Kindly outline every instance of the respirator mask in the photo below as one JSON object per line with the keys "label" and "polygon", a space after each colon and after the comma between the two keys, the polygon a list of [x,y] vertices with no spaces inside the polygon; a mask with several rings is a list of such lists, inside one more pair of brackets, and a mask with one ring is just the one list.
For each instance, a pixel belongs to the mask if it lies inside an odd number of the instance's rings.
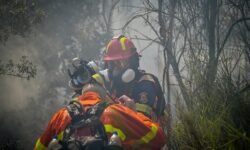
{"label": "respirator mask", "polygon": [[109,68],[101,71],[99,73],[103,75],[105,80],[109,82],[110,81],[112,80],[113,82],[118,84],[123,83],[129,83],[133,81],[135,79],[136,75],[136,71],[138,67],[138,65],[134,66],[130,64],[135,64],[130,62],[132,61],[130,60],[118,60],[114,61],[110,61],[106,62],[106,67]]}
{"label": "respirator mask", "polygon": [[112,73],[109,69],[101,70],[99,73],[103,76],[105,81],[110,82],[111,80],[111,79],[115,82],[129,83],[135,79],[136,74],[134,70],[130,68],[126,69],[125,70],[120,72],[116,72]]}

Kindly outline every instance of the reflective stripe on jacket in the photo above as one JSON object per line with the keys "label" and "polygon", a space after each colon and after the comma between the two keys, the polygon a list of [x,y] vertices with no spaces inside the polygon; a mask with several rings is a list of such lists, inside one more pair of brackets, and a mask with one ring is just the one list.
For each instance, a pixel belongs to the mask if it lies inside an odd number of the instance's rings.
{"label": "reflective stripe on jacket", "polygon": [[141,113],[137,112],[134,111],[124,106],[117,104],[113,104],[105,109],[100,119],[103,123],[105,127],[106,133],[107,133],[109,137],[113,132],[117,132],[122,141],[123,147],[127,149],[140,149],[144,148],[153,149],[160,149],[165,143],[165,136],[164,132],[158,123],[154,122],[150,119]]}

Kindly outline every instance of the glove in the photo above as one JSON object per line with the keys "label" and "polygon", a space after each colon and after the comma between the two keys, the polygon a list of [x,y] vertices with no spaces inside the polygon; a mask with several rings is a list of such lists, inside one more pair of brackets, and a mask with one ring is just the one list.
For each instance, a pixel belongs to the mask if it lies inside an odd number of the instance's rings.
{"label": "glove", "polygon": [[117,100],[119,104],[123,105],[133,110],[135,110],[135,104],[134,100],[125,95],[123,95],[119,98],[117,99],[119,100]]}

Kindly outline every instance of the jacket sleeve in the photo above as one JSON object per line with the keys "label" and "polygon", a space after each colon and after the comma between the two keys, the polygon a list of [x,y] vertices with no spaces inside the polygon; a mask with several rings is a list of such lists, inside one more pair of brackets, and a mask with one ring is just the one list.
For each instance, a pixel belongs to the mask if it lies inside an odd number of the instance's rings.
{"label": "jacket sleeve", "polygon": [[106,133],[110,136],[111,132],[117,132],[119,137],[121,138],[123,146],[128,149],[141,149],[145,148],[154,149],[159,149],[164,146],[166,138],[163,130],[159,125],[158,123],[154,122],[150,119],[141,113],[136,112],[128,108],[118,104],[113,104],[105,109],[101,117],[101,121],[103,122],[105,129]]}
{"label": "jacket sleeve", "polygon": [[53,115],[53,116],[49,122],[46,129],[45,130],[36,142],[34,149],[35,150],[46,150],[48,145],[54,136],[57,136],[60,141],[63,137],[63,134],[64,130],[69,123],[70,123],[71,119],[69,115],[68,114],[67,110],[64,108],[62,109],[61,109]]}

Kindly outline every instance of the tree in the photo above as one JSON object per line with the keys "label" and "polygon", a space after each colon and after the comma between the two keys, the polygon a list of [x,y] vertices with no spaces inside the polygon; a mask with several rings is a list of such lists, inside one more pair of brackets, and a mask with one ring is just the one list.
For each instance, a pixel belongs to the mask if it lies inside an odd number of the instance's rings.
{"label": "tree", "polygon": [[0,61],[0,75],[4,75],[13,76],[21,78],[24,78],[28,80],[31,78],[34,78],[37,72],[36,67],[30,60],[28,60],[26,56],[22,56],[18,63],[14,63],[13,60],[9,60],[7,64],[6,62],[5,64]]}
{"label": "tree", "polygon": [[[239,91],[247,91],[244,89],[249,89],[248,72],[244,65],[249,66],[249,7],[249,2],[244,0],[240,1],[222,0],[223,1],[213,0],[204,0],[200,1],[190,0],[180,0],[176,1],[170,0],[159,0],[157,6],[153,1],[145,0],[143,7],[139,7],[138,11],[123,27],[128,29],[130,23],[136,19],[140,19],[144,20],[146,26],[150,27],[155,35],[147,36],[140,31],[136,32],[140,34],[139,40],[149,40],[151,43],[160,44],[163,50],[164,64],[165,65],[163,78],[167,84],[166,86],[173,89],[168,77],[169,72],[173,72],[183,99],[186,104],[187,111],[179,106],[184,103],[177,103],[177,107],[181,108],[178,118],[183,125],[179,129],[181,134],[174,136],[179,143],[180,148],[186,149],[191,147],[195,149],[205,149],[211,146],[216,149],[220,144],[227,148],[231,145],[237,146],[237,143],[241,143],[242,148],[248,144],[247,139],[238,137],[249,130],[245,122],[248,122],[247,115],[239,119],[240,114],[246,114],[249,107],[247,98],[249,94],[243,94]],[[210,121],[210,128],[216,128],[215,134],[211,135],[207,129]],[[224,139],[220,143],[216,143],[220,138]],[[233,135],[240,139],[235,139],[229,136]],[[239,131],[243,125],[244,127],[243,132]],[[169,64],[173,70],[169,70]],[[231,143],[230,139],[236,141]],[[159,17],[156,19],[156,13]],[[166,89],[169,93],[169,88]]]}
{"label": "tree", "polygon": [[[44,128],[49,118],[54,111],[61,106],[67,104],[73,94],[71,90],[67,87],[69,79],[67,72],[68,67],[71,65],[72,58],[77,57],[87,60],[99,59],[100,49],[105,45],[107,40],[111,37],[112,32],[107,32],[103,18],[101,1],[85,0],[52,0],[35,1],[35,8],[43,10],[44,14],[41,21],[36,24],[30,24],[29,28],[19,28],[18,24],[22,26],[32,20],[33,9],[28,9],[32,1],[27,1],[19,7],[28,5],[24,13],[17,12],[13,18],[1,16],[3,20],[8,23],[4,24],[1,19],[0,23],[4,26],[3,30],[12,24],[16,26],[11,26],[18,34],[8,32],[8,37],[6,41],[1,42],[1,57],[6,57],[8,53],[10,57],[4,59],[11,60],[6,62],[2,60],[0,64],[0,73],[3,75],[9,75],[5,78],[1,77],[3,82],[1,90],[6,92],[1,92],[1,113],[1,120],[4,124],[1,124],[1,132],[4,138],[16,141],[18,149],[32,149],[33,145],[41,132]],[[0,8],[12,9],[17,3],[26,1],[19,1],[2,1]],[[27,79],[33,78],[36,74],[40,74],[35,79],[28,82],[21,80],[13,79],[13,82],[7,82],[10,76],[20,77]],[[15,92],[6,98],[7,94],[19,89],[23,91],[22,97],[16,99],[18,92]],[[9,104],[18,104],[19,108],[12,111]],[[14,59],[19,55],[23,53],[27,56],[21,58],[20,61]],[[7,146],[1,143],[0,140],[0,147]],[[16,89],[8,89],[14,85]],[[109,5],[105,8],[109,11]],[[10,146],[3,148],[7,149],[12,147]],[[18,20],[20,14],[22,19]],[[10,117],[6,117],[6,113]]]}
{"label": "tree", "polygon": [[1,0],[0,3],[0,44],[6,42],[10,35],[12,34],[24,36],[29,32],[31,27],[36,24],[40,23],[42,19],[44,16],[44,11],[40,8],[37,6],[37,2],[32,0]]}
{"label": "tree", "polygon": [[[44,17],[44,12],[41,8],[37,7],[37,2],[36,2],[32,0],[17,0],[19,1],[11,0],[1,0],[0,3],[0,45],[5,44],[5,43],[8,39],[10,35],[17,35],[24,36],[31,31],[31,27],[41,22],[43,17]],[[19,62],[15,64],[11,58],[7,63],[5,63],[0,60],[0,74],[3,75],[8,75],[27,79],[34,78],[36,74],[36,66],[29,60],[28,60],[26,56],[22,56]]]}

